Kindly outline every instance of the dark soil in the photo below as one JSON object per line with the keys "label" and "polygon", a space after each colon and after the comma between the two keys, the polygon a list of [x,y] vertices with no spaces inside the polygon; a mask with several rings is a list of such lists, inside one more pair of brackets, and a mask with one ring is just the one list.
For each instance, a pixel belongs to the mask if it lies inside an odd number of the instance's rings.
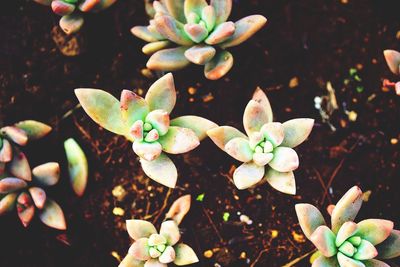
{"label": "dark soil", "polygon": [[[182,224],[184,241],[194,248],[200,259],[198,266],[280,266],[312,250],[312,245],[302,236],[294,210],[294,204],[300,202],[314,203],[324,212],[328,204],[334,203],[354,184],[360,185],[364,191],[372,190],[369,201],[365,203],[358,218],[386,218],[394,221],[400,228],[399,153],[400,98],[392,91],[382,90],[382,78],[393,78],[385,64],[381,50],[388,48],[399,49],[399,1],[348,0],[347,4],[339,0],[303,0],[235,1],[232,20],[259,12],[269,18],[269,24],[247,43],[232,50],[236,64],[226,78],[214,82],[204,79],[201,68],[194,66],[174,74],[179,97],[173,116],[188,114],[201,115],[218,123],[242,128],[242,116],[244,108],[256,87],[260,86],[268,93],[278,122],[297,117],[316,118],[316,126],[309,140],[297,149],[302,164],[296,172],[297,195],[293,197],[279,193],[264,183],[252,190],[238,191],[231,181],[232,166],[239,164],[207,140],[193,152],[173,158],[179,170],[178,186],[173,192],[145,177],[127,141],[99,128],[80,108],[67,117],[62,116],[78,104],[72,89],[79,87],[103,88],[118,97],[121,89],[146,90],[156,78],[146,78],[141,72],[148,58],[141,53],[142,42],[130,35],[131,26],[146,24],[143,1],[121,0],[107,11],[87,17],[85,26],[78,36],[87,49],[80,56],[68,57],[61,54],[52,38],[52,30],[59,20],[50,10],[31,1],[15,0],[2,3],[0,11],[0,115],[6,125],[25,119],[35,119],[51,124],[54,130],[48,137],[25,148],[32,166],[49,161],[60,161],[64,170],[62,182],[48,192],[64,208],[69,229],[64,233],[47,228],[36,218],[27,230],[22,227],[15,212],[0,218],[0,267],[100,266],[118,266],[117,255],[124,256],[131,242],[124,228],[124,220],[131,218],[145,218],[159,225],[166,211],[162,208],[165,200],[167,208],[180,195],[190,193],[193,197],[192,209]],[[84,147],[90,163],[90,180],[85,196],[79,200],[69,187],[62,144],[67,137],[73,137]],[[330,121],[336,131],[321,119],[319,111],[314,108],[314,97],[328,94],[325,88],[329,80],[335,88],[339,109],[332,114]],[[121,202],[112,195],[112,189],[121,184],[128,194]],[[357,68],[361,82],[354,81],[344,84],[351,68]],[[253,222],[250,226],[240,222],[239,214],[246,214]],[[123,217],[112,214],[115,206],[125,210]],[[351,110],[357,113],[357,119],[350,122],[348,114]],[[298,86],[288,86],[293,77],[298,79]],[[202,254],[213,249],[213,256],[207,259]],[[310,266],[307,258],[295,266]],[[196,196],[205,193],[204,202],[196,201]],[[189,86],[197,89],[194,95],[188,93]],[[228,221],[223,220],[224,213],[229,213]],[[329,185],[328,195],[323,189]]]}

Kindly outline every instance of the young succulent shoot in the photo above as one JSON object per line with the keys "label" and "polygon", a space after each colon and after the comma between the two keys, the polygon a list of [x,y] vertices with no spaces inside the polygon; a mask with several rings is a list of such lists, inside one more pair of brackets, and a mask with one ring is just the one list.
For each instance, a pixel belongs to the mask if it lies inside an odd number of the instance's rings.
{"label": "young succulent shoot", "polygon": [[232,0],[211,0],[209,4],[204,0],[162,0],[153,2],[153,10],[148,12],[153,15],[148,26],[135,26],[130,30],[134,35],[148,43],[142,49],[143,53],[151,56],[147,63],[147,67],[152,70],[171,71],[182,69],[192,63],[204,66],[204,75],[211,80],[217,80],[224,76],[233,67],[233,55],[225,49],[239,45],[251,37],[266,24],[267,19],[261,15],[253,15],[243,18],[236,22],[228,21],[232,6]]}
{"label": "young succulent shoot", "polygon": [[295,208],[300,225],[306,237],[315,245],[318,250],[312,265],[314,267],[388,267],[390,266],[381,260],[391,259],[400,256],[400,231],[393,229],[394,225],[392,221],[381,219],[368,219],[355,223],[354,221],[361,207],[363,201],[362,196],[362,192],[359,187],[354,186],[341,198],[333,208],[331,214],[331,229],[327,226],[323,216],[317,208],[309,204],[297,204]]}
{"label": "young succulent shoot", "polygon": [[293,148],[304,142],[308,137],[313,127],[314,123],[314,119],[304,118],[293,119],[283,123],[273,122],[273,115],[270,103],[264,92],[258,87],[244,111],[243,122],[246,135],[232,126],[222,126],[211,129],[207,133],[218,147],[243,164],[236,169],[233,175],[233,181],[237,188],[241,190],[249,188],[257,184],[264,178],[272,187],[281,192],[288,194],[295,194],[296,190],[295,179],[293,171],[299,167],[299,159],[297,154]]}
{"label": "young succulent shoot", "polygon": [[126,224],[128,233],[134,241],[129,250],[127,255],[120,264],[119,267],[166,267],[171,263],[180,266],[188,265],[198,262],[199,260],[196,254],[190,246],[180,242],[181,235],[178,226],[190,208],[191,196],[187,195],[181,197],[172,204],[171,208],[167,214],[166,219],[161,225],[159,234],[152,223],[142,220],[127,220]]}
{"label": "young succulent shoot", "polygon": [[82,197],[85,191],[87,185],[88,175],[88,164],[86,156],[82,149],[79,145],[73,138],[68,138],[64,143],[64,147],[68,163],[68,169],[70,181],[73,190],[77,196]]}
{"label": "young succulent shoot", "polygon": [[130,90],[123,90],[120,101],[110,94],[104,91],[96,89],[76,89],[75,92],[84,110],[99,125],[112,132],[125,137],[133,143],[132,149],[140,158],[141,165],[147,176],[159,183],[171,188],[175,187],[177,179],[177,169],[166,153],[173,154],[179,154],[188,152],[196,148],[207,135],[207,130],[216,127],[215,123],[198,116],[183,116],[170,120],[170,114],[174,107],[176,100],[176,94],[173,76],[169,73],[158,80],[151,86],[144,99]]}
{"label": "young succulent shoot", "polygon": [[[399,52],[395,50],[384,50],[384,56],[387,64],[392,73],[393,73],[398,76],[400,75],[400,52]],[[396,82],[393,82],[387,79],[384,79],[383,84],[383,86],[389,88],[393,88],[395,91],[397,95],[400,95],[400,81]]]}
{"label": "young succulent shoot", "polygon": [[84,23],[83,13],[90,12],[98,12],[107,8],[116,2],[116,0],[33,0],[36,2],[43,5],[50,6],[55,14],[61,16],[59,23],[62,30],[67,34],[71,34],[76,32],[80,30]]}

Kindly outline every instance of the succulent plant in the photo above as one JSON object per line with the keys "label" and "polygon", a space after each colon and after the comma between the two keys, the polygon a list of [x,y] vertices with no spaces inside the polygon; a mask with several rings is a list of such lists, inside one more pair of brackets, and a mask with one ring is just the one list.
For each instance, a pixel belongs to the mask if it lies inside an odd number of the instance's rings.
{"label": "succulent plant", "polygon": [[[19,218],[23,225],[27,227],[33,218],[35,213],[35,206],[39,212],[39,217],[42,222],[50,227],[62,230],[66,229],[66,225],[64,215],[59,205],[47,196],[43,188],[44,187],[55,185],[59,181],[60,169],[58,163],[51,162],[40,165],[31,170],[28,160],[24,153],[20,151],[17,145],[25,145],[30,140],[40,139],[51,131],[51,127],[36,121],[28,120],[17,123],[13,126],[8,126],[4,127],[0,130],[3,146],[0,153],[2,160],[0,163],[0,216],[11,211],[16,207]],[[10,146],[6,149],[4,146]]]}
{"label": "succulent plant", "polygon": [[247,134],[247,136],[232,126],[222,126],[211,129],[206,132],[218,147],[243,164],[236,169],[233,175],[233,179],[234,183],[238,189],[246,189],[258,183],[264,178],[273,188],[284,193],[291,194],[295,194],[296,190],[294,174],[293,172],[299,165],[298,155],[293,148],[305,141],[311,132],[314,123],[314,119],[302,118],[290,120],[284,123],[273,122],[273,115],[270,103],[264,92],[259,87],[245,108],[243,119],[244,128]]}
{"label": "succulent plant", "polygon": [[191,199],[190,195],[185,195],[174,202],[166,216],[166,220],[161,225],[159,234],[152,223],[142,220],[126,220],[127,230],[130,236],[134,241],[129,250],[124,260],[120,263],[119,267],[166,267],[170,263],[180,266],[192,264],[199,261],[197,255],[190,246],[180,242],[181,235],[178,226],[190,208]]}
{"label": "succulent plant", "polygon": [[147,63],[148,68],[154,70],[171,71],[178,70],[187,66],[191,63],[204,66],[204,73],[207,79],[216,80],[224,76],[233,67],[233,55],[225,49],[241,44],[248,39],[264,26],[267,20],[263,15],[254,15],[243,18],[235,23],[228,20],[232,7],[232,0],[211,0],[209,5],[206,0],[162,0],[153,2],[153,11],[148,13],[154,14],[148,26],[134,26],[131,31],[134,35],[148,43],[142,49],[143,53],[151,56]]}
{"label": "succulent plant", "polygon": [[107,8],[116,2],[116,0],[33,0],[36,2],[44,5],[51,6],[53,12],[62,17],[59,22],[59,24],[63,31],[67,34],[71,34],[79,31],[84,23],[84,19],[82,13],[91,12],[98,12]]}
{"label": "succulent plant", "polygon": [[86,156],[82,149],[79,145],[73,138],[68,138],[64,143],[64,147],[68,163],[68,167],[70,182],[73,190],[77,196],[81,197],[84,193],[87,185],[88,175],[88,164]]}
{"label": "succulent plant", "polygon": [[330,266],[335,267],[388,267],[389,265],[377,259],[390,259],[400,256],[400,231],[392,229],[394,225],[392,221],[380,219],[368,219],[355,223],[354,220],[362,205],[362,192],[359,187],[354,186],[340,199],[331,211],[331,230],[326,224],[324,218],[320,212],[315,206],[308,204],[296,204],[296,211],[300,225],[305,235],[316,247],[319,255],[313,262],[312,267],[326,267]]}
{"label": "succulent plant", "polygon": [[[395,74],[399,76],[400,74],[400,52],[399,52],[395,50],[385,50],[384,52],[384,56],[386,60],[388,66],[391,71]],[[385,79],[383,83],[384,86],[387,87],[394,88],[396,92],[397,95],[400,95],[400,81],[396,82],[392,82],[386,79]]]}
{"label": "succulent plant", "polygon": [[83,108],[90,117],[101,126],[114,133],[124,136],[133,143],[132,149],[140,158],[141,165],[145,173],[152,179],[166,186],[174,188],[177,180],[177,171],[175,165],[165,153],[176,154],[185,153],[192,150],[198,146],[201,140],[207,137],[206,131],[218,125],[199,116],[183,116],[170,120],[170,114],[174,107],[176,100],[176,92],[172,74],[166,74],[152,85],[143,99],[130,90],[123,90],[120,101],[110,94],[104,91],[96,89],[76,89],[75,92]]}

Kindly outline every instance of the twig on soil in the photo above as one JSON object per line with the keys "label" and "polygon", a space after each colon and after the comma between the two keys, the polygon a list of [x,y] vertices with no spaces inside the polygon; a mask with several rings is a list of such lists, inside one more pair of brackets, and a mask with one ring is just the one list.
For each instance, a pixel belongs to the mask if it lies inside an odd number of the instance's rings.
{"label": "twig on soil", "polygon": [[[324,181],[322,178],[321,174],[319,172],[316,168],[313,168],[314,172],[315,172],[318,179],[325,193],[326,191],[327,193],[328,189]],[[332,204],[332,201],[330,195],[328,194],[327,196],[329,204]]]}
{"label": "twig on soil", "polygon": [[294,266],[294,265],[310,255],[316,251],[316,249],[313,250],[297,258],[282,266],[283,267],[289,267]]}
{"label": "twig on soil", "polygon": [[168,202],[168,200],[172,192],[172,191],[171,187],[167,192],[167,193],[162,206],[159,210],[157,216],[154,218],[153,223],[154,224],[156,223],[163,212],[167,206]]}
{"label": "twig on soil", "polygon": [[74,107],[66,112],[61,118],[61,121],[67,118],[71,115],[72,115],[74,111],[82,107],[80,103],[78,104]]}
{"label": "twig on soil", "polygon": [[203,207],[203,211],[206,216],[207,217],[209,222],[213,228],[217,235],[220,240],[221,243],[225,243],[225,242],[215,225],[209,214],[207,210]]}
{"label": "twig on soil", "polygon": [[269,246],[268,248],[264,248],[264,249],[260,251],[258,255],[254,261],[250,266],[250,267],[254,267],[258,262],[261,258],[263,254],[269,251]]}

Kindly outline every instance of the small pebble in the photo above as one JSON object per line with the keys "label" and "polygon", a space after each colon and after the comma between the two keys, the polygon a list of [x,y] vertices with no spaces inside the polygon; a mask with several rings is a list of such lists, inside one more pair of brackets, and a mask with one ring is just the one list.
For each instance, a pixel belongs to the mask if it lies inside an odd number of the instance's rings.
{"label": "small pebble", "polygon": [[112,195],[116,198],[117,198],[118,201],[122,201],[125,197],[127,193],[125,189],[120,185],[119,185],[115,187],[114,187],[112,191]]}
{"label": "small pebble", "polygon": [[197,89],[193,87],[189,87],[188,89],[188,93],[191,95],[194,95],[197,91]]}
{"label": "small pebble", "polygon": [[391,138],[390,143],[391,141],[392,146],[393,145],[399,144],[398,143],[399,140],[396,138]]}
{"label": "small pebble", "polygon": [[254,222],[246,215],[242,214],[241,216],[240,214],[240,221],[249,225],[250,225]]}
{"label": "small pebble", "polygon": [[349,120],[353,122],[357,120],[357,118],[358,114],[354,111],[350,111],[348,114],[348,116]]}
{"label": "small pebble", "polygon": [[299,81],[297,77],[293,77],[290,81],[289,83],[289,87],[292,88],[294,88],[298,86],[299,85]]}
{"label": "small pebble", "polygon": [[244,252],[241,252],[240,257],[240,259],[245,259],[247,255],[246,256],[246,252],[242,251]]}
{"label": "small pebble", "polygon": [[117,216],[122,216],[126,213],[125,212],[122,208],[118,207],[115,207],[113,210],[113,214]]}
{"label": "small pebble", "polygon": [[205,258],[210,258],[214,255],[213,254],[212,250],[208,250],[203,253],[203,254]]}
{"label": "small pebble", "polygon": [[279,233],[277,230],[271,230],[271,238],[273,238],[273,239],[277,237]]}
{"label": "small pebble", "polygon": [[117,253],[119,252],[113,251],[112,250],[111,255],[119,261],[121,261],[122,260],[120,255]]}

